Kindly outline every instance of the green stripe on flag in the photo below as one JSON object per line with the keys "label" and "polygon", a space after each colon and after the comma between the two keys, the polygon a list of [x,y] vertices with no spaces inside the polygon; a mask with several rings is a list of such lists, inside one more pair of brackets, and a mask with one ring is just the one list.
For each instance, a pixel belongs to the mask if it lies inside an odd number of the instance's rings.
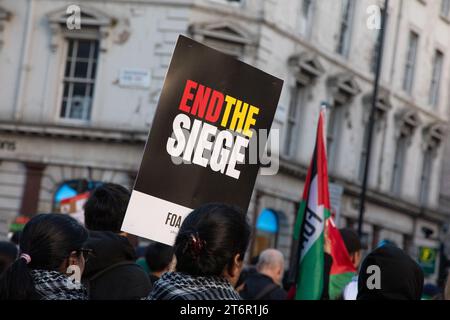
{"label": "green stripe on flag", "polygon": [[300,263],[299,277],[296,292],[296,300],[318,300],[321,298],[323,289],[323,282],[324,274],[323,276],[324,264],[323,254],[324,246],[324,236],[322,231],[322,233],[309,250]]}
{"label": "green stripe on flag", "polygon": [[331,217],[330,209],[325,207],[324,210],[324,219],[326,220]]}
{"label": "green stripe on flag", "polygon": [[342,294],[344,289],[351,281],[355,274],[354,272],[346,272],[348,273],[343,273],[332,275],[330,275],[329,288],[329,293],[330,299],[334,300],[338,298]]}

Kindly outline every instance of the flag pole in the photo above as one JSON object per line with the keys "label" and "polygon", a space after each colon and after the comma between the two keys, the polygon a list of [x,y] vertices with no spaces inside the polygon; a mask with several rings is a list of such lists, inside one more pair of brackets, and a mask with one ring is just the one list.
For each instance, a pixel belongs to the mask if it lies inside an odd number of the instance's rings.
{"label": "flag pole", "polygon": [[376,71],[372,101],[369,122],[368,131],[368,135],[366,147],[366,154],[362,187],[360,197],[359,215],[358,224],[358,234],[361,239],[362,236],[362,229],[364,217],[365,209],[365,205],[367,189],[369,170],[371,154],[375,117],[376,105],[378,97],[379,89],[379,84],[382,66],[383,53],[384,45],[386,24],[388,15],[387,15],[389,0],[385,0],[384,7],[382,14],[380,41],[378,50],[376,67]]}

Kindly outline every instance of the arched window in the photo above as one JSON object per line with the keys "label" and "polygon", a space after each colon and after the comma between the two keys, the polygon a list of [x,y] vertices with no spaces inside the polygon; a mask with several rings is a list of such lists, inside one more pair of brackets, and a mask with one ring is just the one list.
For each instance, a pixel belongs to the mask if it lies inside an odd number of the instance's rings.
{"label": "arched window", "polygon": [[268,248],[275,248],[279,230],[279,224],[278,217],[277,213],[273,210],[265,208],[267,209],[263,209],[258,218],[256,224],[256,230],[255,241],[253,249],[253,256],[257,256],[264,250]]}
{"label": "arched window", "polygon": [[75,180],[70,180],[62,182],[56,190],[54,195],[53,202],[54,211],[59,212],[60,208],[61,201],[63,201],[72,198],[90,191],[94,189],[103,183],[99,181],[88,180],[84,179],[73,179]]}

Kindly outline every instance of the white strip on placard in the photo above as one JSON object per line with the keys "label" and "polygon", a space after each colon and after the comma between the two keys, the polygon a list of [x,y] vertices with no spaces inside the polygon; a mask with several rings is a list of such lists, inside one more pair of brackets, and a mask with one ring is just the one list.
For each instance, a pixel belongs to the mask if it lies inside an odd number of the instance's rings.
{"label": "white strip on placard", "polygon": [[192,209],[134,190],[133,189],[131,196],[123,224],[121,230],[128,233],[170,245],[174,244],[176,236],[183,220],[192,210]]}

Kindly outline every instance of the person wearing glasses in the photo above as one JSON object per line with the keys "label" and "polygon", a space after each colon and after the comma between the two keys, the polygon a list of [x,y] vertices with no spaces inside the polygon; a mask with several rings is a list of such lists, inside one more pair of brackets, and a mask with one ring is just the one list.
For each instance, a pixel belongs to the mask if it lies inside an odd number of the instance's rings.
{"label": "person wearing glasses", "polygon": [[87,259],[92,251],[83,247],[88,236],[87,230],[72,217],[62,214],[40,214],[33,217],[25,226],[20,241],[20,256],[2,275],[0,279],[0,300],[87,300],[86,288],[79,282]]}

